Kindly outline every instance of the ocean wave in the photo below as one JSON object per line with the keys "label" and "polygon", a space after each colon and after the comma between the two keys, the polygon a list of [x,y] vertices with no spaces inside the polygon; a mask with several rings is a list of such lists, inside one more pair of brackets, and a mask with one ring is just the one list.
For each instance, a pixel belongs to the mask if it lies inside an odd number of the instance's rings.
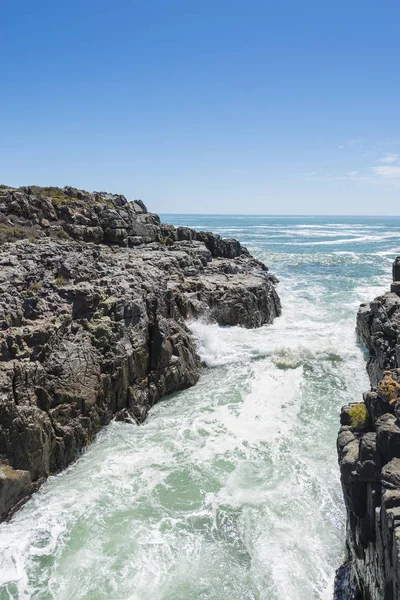
{"label": "ocean wave", "polygon": [[[200,320],[188,324],[197,340],[198,353],[207,366],[198,384],[155,405],[143,426],[115,422],[101,432],[85,453],[63,473],[51,477],[10,522],[1,524],[0,597],[57,600],[96,598],[142,600],[184,600],[212,596],[224,600],[280,600],[329,600],[335,569],[343,558],[344,514],[335,447],[340,406],[356,399],[368,385],[363,356],[355,341],[354,329],[357,306],[389,288],[390,262],[386,253],[393,251],[392,231],[383,230],[382,248],[373,244],[363,253],[356,248],[361,238],[369,241],[370,235],[359,235],[354,228],[351,250],[336,249],[317,241],[303,251],[304,237],[301,233],[290,251],[275,252],[269,235],[257,236],[256,255],[279,274],[283,314],[271,324],[256,330],[220,326]],[[255,242],[254,230],[244,224],[236,230]],[[197,215],[192,223],[205,223]],[[216,229],[208,219],[206,229]],[[309,228],[308,219],[301,226]]]}

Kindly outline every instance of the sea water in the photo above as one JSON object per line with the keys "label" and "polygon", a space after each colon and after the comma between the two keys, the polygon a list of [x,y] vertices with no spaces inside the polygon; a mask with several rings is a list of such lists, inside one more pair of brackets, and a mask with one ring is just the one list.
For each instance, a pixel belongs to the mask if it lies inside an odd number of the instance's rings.
{"label": "sea water", "polygon": [[61,474],[51,477],[9,523],[0,525],[0,599],[76,600],[330,600],[334,573],[344,557],[344,513],[335,445],[341,405],[358,400],[369,385],[365,370],[365,354],[356,344],[354,331],[357,306],[389,288],[391,262],[400,250],[400,218],[223,216],[163,215],[163,221],[212,231],[238,239],[278,275],[283,314],[272,325],[253,330],[220,327],[199,320],[190,324],[206,368],[197,386],[165,399],[153,408],[143,426],[115,423],[104,429],[78,461]]}

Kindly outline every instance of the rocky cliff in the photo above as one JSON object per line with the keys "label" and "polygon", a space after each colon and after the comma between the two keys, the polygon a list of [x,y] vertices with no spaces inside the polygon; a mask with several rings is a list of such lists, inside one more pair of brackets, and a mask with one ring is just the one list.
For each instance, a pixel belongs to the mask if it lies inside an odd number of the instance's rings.
{"label": "rocky cliff", "polygon": [[69,187],[64,189],[29,187],[14,189],[0,186],[0,521],[18,507],[48,475],[66,467],[91,440],[98,430],[115,418],[143,421],[150,407],[164,395],[193,385],[199,377],[201,366],[193,337],[186,324],[187,320],[204,316],[223,325],[259,326],[271,322],[280,312],[280,303],[275,289],[276,279],[235,240],[225,240],[217,235],[160,223],[159,216],[149,213],[141,201],[127,202],[124,196],[101,193],[89,193]]}
{"label": "rocky cliff", "polygon": [[336,576],[335,595],[336,600],[400,600],[400,257],[393,265],[393,283],[390,291],[369,304],[360,306],[357,318],[357,340],[369,349],[369,358],[367,368],[371,383],[371,391],[365,393],[363,402],[344,407],[341,416],[341,426],[338,438],[338,451],[342,485],[347,512],[347,563],[340,568]]}

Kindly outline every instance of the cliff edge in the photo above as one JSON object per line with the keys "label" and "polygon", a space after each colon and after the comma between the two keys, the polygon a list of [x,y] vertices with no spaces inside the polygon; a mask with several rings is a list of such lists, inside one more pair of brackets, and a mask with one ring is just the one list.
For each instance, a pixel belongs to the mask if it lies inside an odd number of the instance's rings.
{"label": "cliff edge", "polygon": [[335,585],[335,600],[400,600],[400,256],[393,265],[393,280],[391,291],[360,307],[357,317],[357,339],[369,349],[367,369],[371,383],[371,391],[365,393],[363,402],[344,407],[341,416],[341,426],[338,438],[338,452],[342,485],[347,513],[347,562],[338,570]]}
{"label": "cliff edge", "polygon": [[41,188],[34,186],[17,189],[0,186],[0,520],[15,511],[49,474],[58,472],[72,462],[100,429],[114,418],[143,422],[150,407],[165,395],[195,384],[200,374],[201,364],[192,334],[184,322],[204,315],[219,324],[258,327],[271,321],[280,314],[280,301],[275,289],[276,278],[236,240],[225,240],[215,234],[160,223],[159,216],[148,212],[142,201],[128,202],[124,196],[105,193],[90,193],[72,188]]}

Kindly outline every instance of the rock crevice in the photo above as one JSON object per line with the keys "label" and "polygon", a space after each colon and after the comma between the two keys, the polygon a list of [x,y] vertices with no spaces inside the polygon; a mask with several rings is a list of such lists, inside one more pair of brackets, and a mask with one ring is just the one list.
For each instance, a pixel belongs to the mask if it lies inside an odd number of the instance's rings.
{"label": "rock crevice", "polygon": [[48,475],[59,471],[72,462],[100,429],[114,418],[143,421],[152,405],[165,395],[195,384],[201,372],[201,363],[187,320],[203,317],[225,325],[256,327],[272,322],[280,313],[280,302],[275,287],[277,279],[236,240],[226,240],[215,234],[160,223],[159,216],[149,213],[141,201],[128,202],[122,195],[87,192],[70,188],[39,188],[34,186],[17,189],[0,186],[0,520],[10,514]]}

